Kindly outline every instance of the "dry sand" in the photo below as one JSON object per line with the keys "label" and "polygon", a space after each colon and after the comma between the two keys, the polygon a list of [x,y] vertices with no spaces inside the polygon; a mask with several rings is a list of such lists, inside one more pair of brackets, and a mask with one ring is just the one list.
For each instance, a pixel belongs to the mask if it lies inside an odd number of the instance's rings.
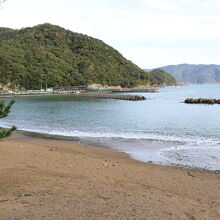
{"label": "dry sand", "polygon": [[43,219],[60,220],[84,219],[99,220],[117,219],[158,220],[216,220],[220,219],[220,174],[197,171],[186,170],[178,168],[147,164],[130,159],[127,155],[110,150],[77,144],[70,141],[52,140],[41,139],[26,137],[22,135],[16,134],[11,137],[0,142],[0,219],[9,220],[25,219],[30,220],[34,219],[39,220]]}

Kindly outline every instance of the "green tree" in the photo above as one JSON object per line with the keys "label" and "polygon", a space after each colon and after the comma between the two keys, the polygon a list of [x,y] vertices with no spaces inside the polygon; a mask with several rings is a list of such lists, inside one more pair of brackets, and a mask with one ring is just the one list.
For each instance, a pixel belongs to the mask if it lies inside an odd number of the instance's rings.
{"label": "green tree", "polygon": [[[16,101],[12,100],[6,105],[4,101],[0,100],[0,118],[2,118],[7,117],[10,112],[10,110],[12,106],[15,102]],[[16,130],[16,128],[14,125],[13,127],[9,129],[1,128],[0,129],[0,138],[5,138],[11,135],[12,132]]]}
{"label": "green tree", "polygon": [[111,86],[133,87],[147,85],[162,85],[166,84],[165,79],[169,80],[165,72],[155,71],[152,73],[147,73],[121,55],[118,51],[100,40],[81,34],[69,31],[57,26],[49,24],[43,24],[28,28],[24,28],[19,30],[15,30],[8,28],[0,28],[0,84],[5,85],[11,89],[14,89],[16,83],[16,88],[23,88],[27,90],[45,88],[46,83],[50,87],[85,85],[89,85],[94,83]]}

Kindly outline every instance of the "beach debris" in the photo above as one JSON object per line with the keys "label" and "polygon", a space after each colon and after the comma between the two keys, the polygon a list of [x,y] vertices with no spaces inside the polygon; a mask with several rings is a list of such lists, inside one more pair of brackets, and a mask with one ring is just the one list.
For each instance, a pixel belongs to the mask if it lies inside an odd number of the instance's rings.
{"label": "beach debris", "polygon": [[117,163],[113,163],[115,164],[112,164],[112,166],[116,167],[121,165]]}
{"label": "beach debris", "polygon": [[194,178],[196,176],[192,175],[188,170],[187,174],[188,172],[188,175]]}
{"label": "beach debris", "polygon": [[32,196],[32,194],[30,193],[24,193],[23,196],[26,197]]}
{"label": "beach debris", "polygon": [[196,219],[193,215],[192,211],[185,211],[184,213],[188,218],[190,220],[196,220]]}
{"label": "beach debris", "polygon": [[9,201],[9,199],[2,199],[4,200],[0,200],[0,203],[3,203]]}
{"label": "beach debris", "polygon": [[21,191],[17,191],[15,194],[16,197],[28,197],[34,195],[31,193],[22,193]]}
{"label": "beach debris", "polygon": [[105,162],[102,163],[103,166],[107,166],[108,164]]}
{"label": "beach debris", "polygon": [[100,169],[105,167],[109,167],[109,168],[113,167],[117,167],[121,165],[118,163],[107,163],[107,160],[104,161],[106,162],[101,162],[103,163],[99,166],[95,168],[98,169]]}

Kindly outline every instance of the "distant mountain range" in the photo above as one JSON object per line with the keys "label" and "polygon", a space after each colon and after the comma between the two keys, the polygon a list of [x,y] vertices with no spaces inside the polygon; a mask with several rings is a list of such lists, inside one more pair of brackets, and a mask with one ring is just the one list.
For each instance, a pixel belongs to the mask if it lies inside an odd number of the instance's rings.
{"label": "distant mountain range", "polygon": [[[160,67],[160,69],[162,69],[169,73],[172,76],[179,82],[195,84],[215,83],[220,83],[220,65],[213,65],[215,64],[208,65],[200,64],[202,65],[188,64],[181,64],[177,65],[171,65]],[[148,71],[150,70],[145,70]]]}

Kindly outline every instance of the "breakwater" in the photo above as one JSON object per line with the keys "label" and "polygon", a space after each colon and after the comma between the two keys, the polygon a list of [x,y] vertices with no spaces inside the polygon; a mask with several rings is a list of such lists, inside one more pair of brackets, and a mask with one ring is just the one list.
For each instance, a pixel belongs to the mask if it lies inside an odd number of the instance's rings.
{"label": "breakwater", "polygon": [[68,96],[72,96],[89,97],[111,99],[127,100],[134,101],[144,100],[147,99],[143,96],[137,95],[123,95],[104,93],[99,92],[95,93],[94,92],[86,93],[84,92],[78,93],[60,92],[58,93],[51,93],[33,94],[34,93],[26,94],[4,94],[0,95],[0,98],[16,98],[27,97],[44,96],[59,96],[63,95]]}
{"label": "breakwater", "polygon": [[115,94],[99,93],[77,93],[73,94],[74,96],[87,97],[101,98],[106,99],[113,99],[126,100],[135,101],[143,100],[147,99],[143,96],[137,95],[121,95]]}
{"label": "breakwater", "polygon": [[190,104],[220,104],[220,99],[208,99],[198,98],[200,99],[187,98],[185,101],[185,103]]}

